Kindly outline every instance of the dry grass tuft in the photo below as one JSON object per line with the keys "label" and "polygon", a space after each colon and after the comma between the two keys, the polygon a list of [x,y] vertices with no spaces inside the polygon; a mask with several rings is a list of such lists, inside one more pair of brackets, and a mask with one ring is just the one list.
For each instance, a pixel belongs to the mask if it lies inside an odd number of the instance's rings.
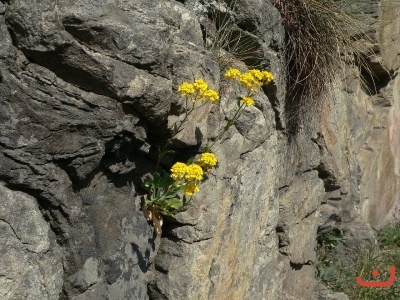
{"label": "dry grass tuft", "polygon": [[347,63],[358,63],[364,65],[361,53],[365,53],[365,49],[354,41],[361,39],[370,40],[366,33],[366,18],[360,13],[366,0],[274,0],[274,4],[281,13],[286,34],[285,51],[284,55],[288,80],[288,89],[286,105],[288,128],[306,125],[314,120],[319,120],[320,113],[325,100],[324,94],[334,79],[337,70]]}
{"label": "dry grass tuft", "polygon": [[263,58],[263,52],[259,44],[256,30],[250,30],[247,28],[241,28],[236,19],[237,0],[234,0],[227,3],[224,1],[216,1],[208,5],[208,18],[211,22],[204,30],[205,45],[222,69],[232,65],[232,63],[238,60],[243,61],[249,67],[259,67],[260,62]]}

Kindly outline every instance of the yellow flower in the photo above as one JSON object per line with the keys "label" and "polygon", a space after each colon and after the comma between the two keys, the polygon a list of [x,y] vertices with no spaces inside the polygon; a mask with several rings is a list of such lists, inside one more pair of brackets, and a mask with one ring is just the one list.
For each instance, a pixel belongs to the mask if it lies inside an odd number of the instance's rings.
{"label": "yellow flower", "polygon": [[218,162],[216,157],[215,154],[214,154],[210,152],[204,152],[206,153],[202,153],[197,163],[201,166],[204,167],[212,167],[216,165],[217,163]]}
{"label": "yellow flower", "polygon": [[204,178],[203,177],[204,174],[202,169],[199,165],[195,164],[190,164],[192,165],[187,166],[186,174],[184,176],[185,179],[188,180],[195,180],[200,181]]}
{"label": "yellow flower", "polygon": [[253,76],[251,74],[245,73],[243,74],[241,74],[239,78],[239,82],[244,86],[250,88],[254,87],[253,86]]}
{"label": "yellow flower", "polygon": [[257,89],[263,85],[268,84],[274,79],[272,73],[268,71],[262,71],[255,69],[249,70],[248,72],[242,73],[231,73],[233,72],[227,73],[231,70],[230,68],[225,75],[225,77],[230,78],[237,78],[240,84],[246,88],[253,92],[257,91]]}
{"label": "yellow flower", "polygon": [[246,73],[241,74],[239,78],[239,81],[241,85],[253,91],[258,87],[259,87],[262,85],[250,72],[246,72]]}
{"label": "yellow flower", "polygon": [[264,84],[269,84],[274,78],[273,74],[271,72],[267,71],[262,71],[263,78]]}
{"label": "yellow flower", "polygon": [[195,183],[191,182],[189,183],[187,183],[184,188],[184,194],[190,196],[192,196],[195,192],[199,192],[200,190],[198,186]]}
{"label": "yellow flower", "polygon": [[178,88],[178,92],[183,96],[189,95],[195,93],[195,89],[193,84],[187,82],[183,82]]}
{"label": "yellow flower", "polygon": [[207,89],[202,95],[203,96],[202,101],[205,101],[207,97],[213,104],[219,99],[219,95],[217,91],[211,89]]}
{"label": "yellow flower", "polygon": [[197,79],[193,84],[194,87],[196,92],[203,94],[208,88],[208,84],[202,79]]}
{"label": "yellow flower", "polygon": [[260,72],[262,71],[255,69],[250,70],[249,72],[254,78],[255,79],[260,82],[262,82],[264,78],[264,76],[263,72]]}
{"label": "yellow flower", "polygon": [[242,97],[242,102],[246,104],[247,106],[251,106],[255,104],[253,103],[255,103],[253,99],[249,97]]}
{"label": "yellow flower", "polygon": [[240,78],[238,77],[242,74],[241,73],[238,69],[234,68],[231,68],[227,70],[225,74],[225,78],[228,79],[235,79]]}
{"label": "yellow flower", "polygon": [[180,162],[176,162],[171,168],[171,173],[172,171],[171,177],[175,179],[175,180],[179,180],[183,178],[187,172],[188,168],[189,167],[185,164]]}

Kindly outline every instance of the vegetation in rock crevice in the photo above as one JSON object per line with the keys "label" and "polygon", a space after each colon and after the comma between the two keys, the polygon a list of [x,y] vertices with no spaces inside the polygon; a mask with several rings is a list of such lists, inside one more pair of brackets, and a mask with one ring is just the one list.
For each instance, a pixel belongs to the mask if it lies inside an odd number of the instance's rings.
{"label": "vegetation in rock crevice", "polygon": [[284,55],[288,85],[286,105],[287,125],[289,129],[308,124],[313,127],[318,124],[311,121],[318,121],[325,99],[327,89],[333,84],[334,77],[344,64],[348,63],[352,64],[356,63],[367,66],[363,69],[368,70],[368,66],[363,63],[363,58],[360,53],[366,52],[361,43],[354,42],[360,39],[370,40],[366,33],[365,17],[362,13],[362,5],[371,0],[273,0],[275,7],[279,10],[285,30],[285,48]]}
{"label": "vegetation in rock crevice", "polygon": [[[357,284],[356,277],[359,276],[365,281],[386,281],[390,278],[389,270],[390,266],[395,266],[397,273],[400,268],[400,223],[395,224],[390,224],[383,228],[378,232],[376,244],[369,244],[365,246],[350,244],[344,239],[343,230],[335,229],[318,238],[316,274],[317,280],[325,285],[334,292],[343,292],[348,295],[350,299],[359,300],[357,299],[379,300],[383,299],[392,300],[397,300],[400,296],[400,282],[396,276],[394,283],[389,287],[380,288],[374,287],[363,287]],[[378,270],[379,275],[375,277],[371,274],[373,270]]]}
{"label": "vegetation in rock crevice", "polygon": [[[248,23],[244,20],[240,21],[237,20],[237,12],[238,0],[231,1],[215,1],[205,2],[204,6],[206,10],[207,17],[203,19],[202,25],[204,42],[207,50],[218,64],[221,69],[225,69],[237,61],[242,61],[250,68],[264,68],[264,54],[258,38],[261,33],[258,31],[261,29],[252,23]],[[265,32],[270,28],[264,28]]]}
{"label": "vegetation in rock crevice", "polygon": [[229,68],[225,74],[225,79],[240,85],[245,94],[237,97],[236,102],[237,106],[232,116],[227,116],[224,124],[218,131],[215,137],[208,140],[199,157],[192,157],[186,162],[177,162],[170,168],[171,174],[165,171],[159,171],[162,158],[166,155],[175,154],[171,148],[172,140],[180,132],[189,120],[190,115],[194,112],[210,102],[214,104],[218,101],[220,97],[218,92],[208,87],[208,83],[202,79],[197,79],[192,83],[188,82],[184,82],[178,87],[178,91],[183,99],[184,105],[184,109],[180,119],[172,126],[172,134],[163,147],[159,149],[158,159],[156,169],[153,174],[149,174],[143,181],[142,188],[148,193],[142,197],[142,210],[147,220],[152,222],[157,234],[161,234],[161,229],[163,222],[163,215],[173,217],[176,213],[185,209],[191,201],[194,194],[200,191],[199,185],[207,176],[218,163],[217,157],[212,151],[213,147],[239,118],[246,107],[255,105],[254,97],[263,85],[267,85],[273,81],[273,76],[271,72],[253,69],[245,72],[235,68]]}

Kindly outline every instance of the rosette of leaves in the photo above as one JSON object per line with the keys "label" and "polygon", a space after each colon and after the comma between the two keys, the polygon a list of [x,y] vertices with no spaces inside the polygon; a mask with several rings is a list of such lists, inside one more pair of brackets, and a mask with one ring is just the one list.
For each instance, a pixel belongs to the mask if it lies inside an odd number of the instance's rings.
{"label": "rosette of leaves", "polygon": [[158,235],[161,234],[161,229],[163,222],[162,215],[172,217],[179,210],[188,204],[188,200],[185,195],[181,198],[180,194],[182,194],[184,187],[181,183],[173,178],[166,172],[162,172],[162,174],[155,172],[144,180],[141,187],[149,193],[144,196],[142,203],[142,210],[147,220],[153,223],[155,230]]}

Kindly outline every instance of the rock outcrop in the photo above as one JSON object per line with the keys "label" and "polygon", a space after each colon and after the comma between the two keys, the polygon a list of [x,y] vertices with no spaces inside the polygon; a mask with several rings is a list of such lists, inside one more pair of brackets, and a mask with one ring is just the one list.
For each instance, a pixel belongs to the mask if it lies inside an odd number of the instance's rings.
{"label": "rock outcrop", "polygon": [[[349,66],[332,91],[332,99],[323,110],[321,128],[315,128],[312,137],[303,131],[288,135],[284,111],[286,80],[282,58],[284,31],[279,13],[269,1],[237,1],[235,6],[215,1],[67,0],[43,0],[39,1],[11,0],[0,4],[0,257],[0,298],[12,300],[29,299],[153,299],[317,299],[320,292],[314,276],[316,233],[339,226],[358,239],[373,239],[372,228],[379,228],[400,215],[400,108],[399,49],[400,8],[386,0],[366,10],[374,16],[370,34],[374,38],[369,46],[376,54],[367,60],[375,79]],[[223,82],[224,63],[242,68],[253,62],[254,56],[238,60],[223,49],[216,55],[207,45],[218,33],[214,17],[235,19],[234,33],[249,37],[258,64],[274,73],[274,83],[257,95],[255,107],[249,107],[214,148],[220,164],[204,183],[188,209],[165,221],[162,237],[158,237],[141,212],[141,178],[156,168],[157,147],[167,139],[170,127],[179,116],[183,105],[176,90],[181,82],[202,78],[222,94],[217,106],[206,105],[190,119],[188,125],[173,141],[176,157],[184,159],[197,152],[207,139],[214,136],[225,118],[235,110],[235,88]],[[162,165],[168,170],[172,161],[166,158]]]}

